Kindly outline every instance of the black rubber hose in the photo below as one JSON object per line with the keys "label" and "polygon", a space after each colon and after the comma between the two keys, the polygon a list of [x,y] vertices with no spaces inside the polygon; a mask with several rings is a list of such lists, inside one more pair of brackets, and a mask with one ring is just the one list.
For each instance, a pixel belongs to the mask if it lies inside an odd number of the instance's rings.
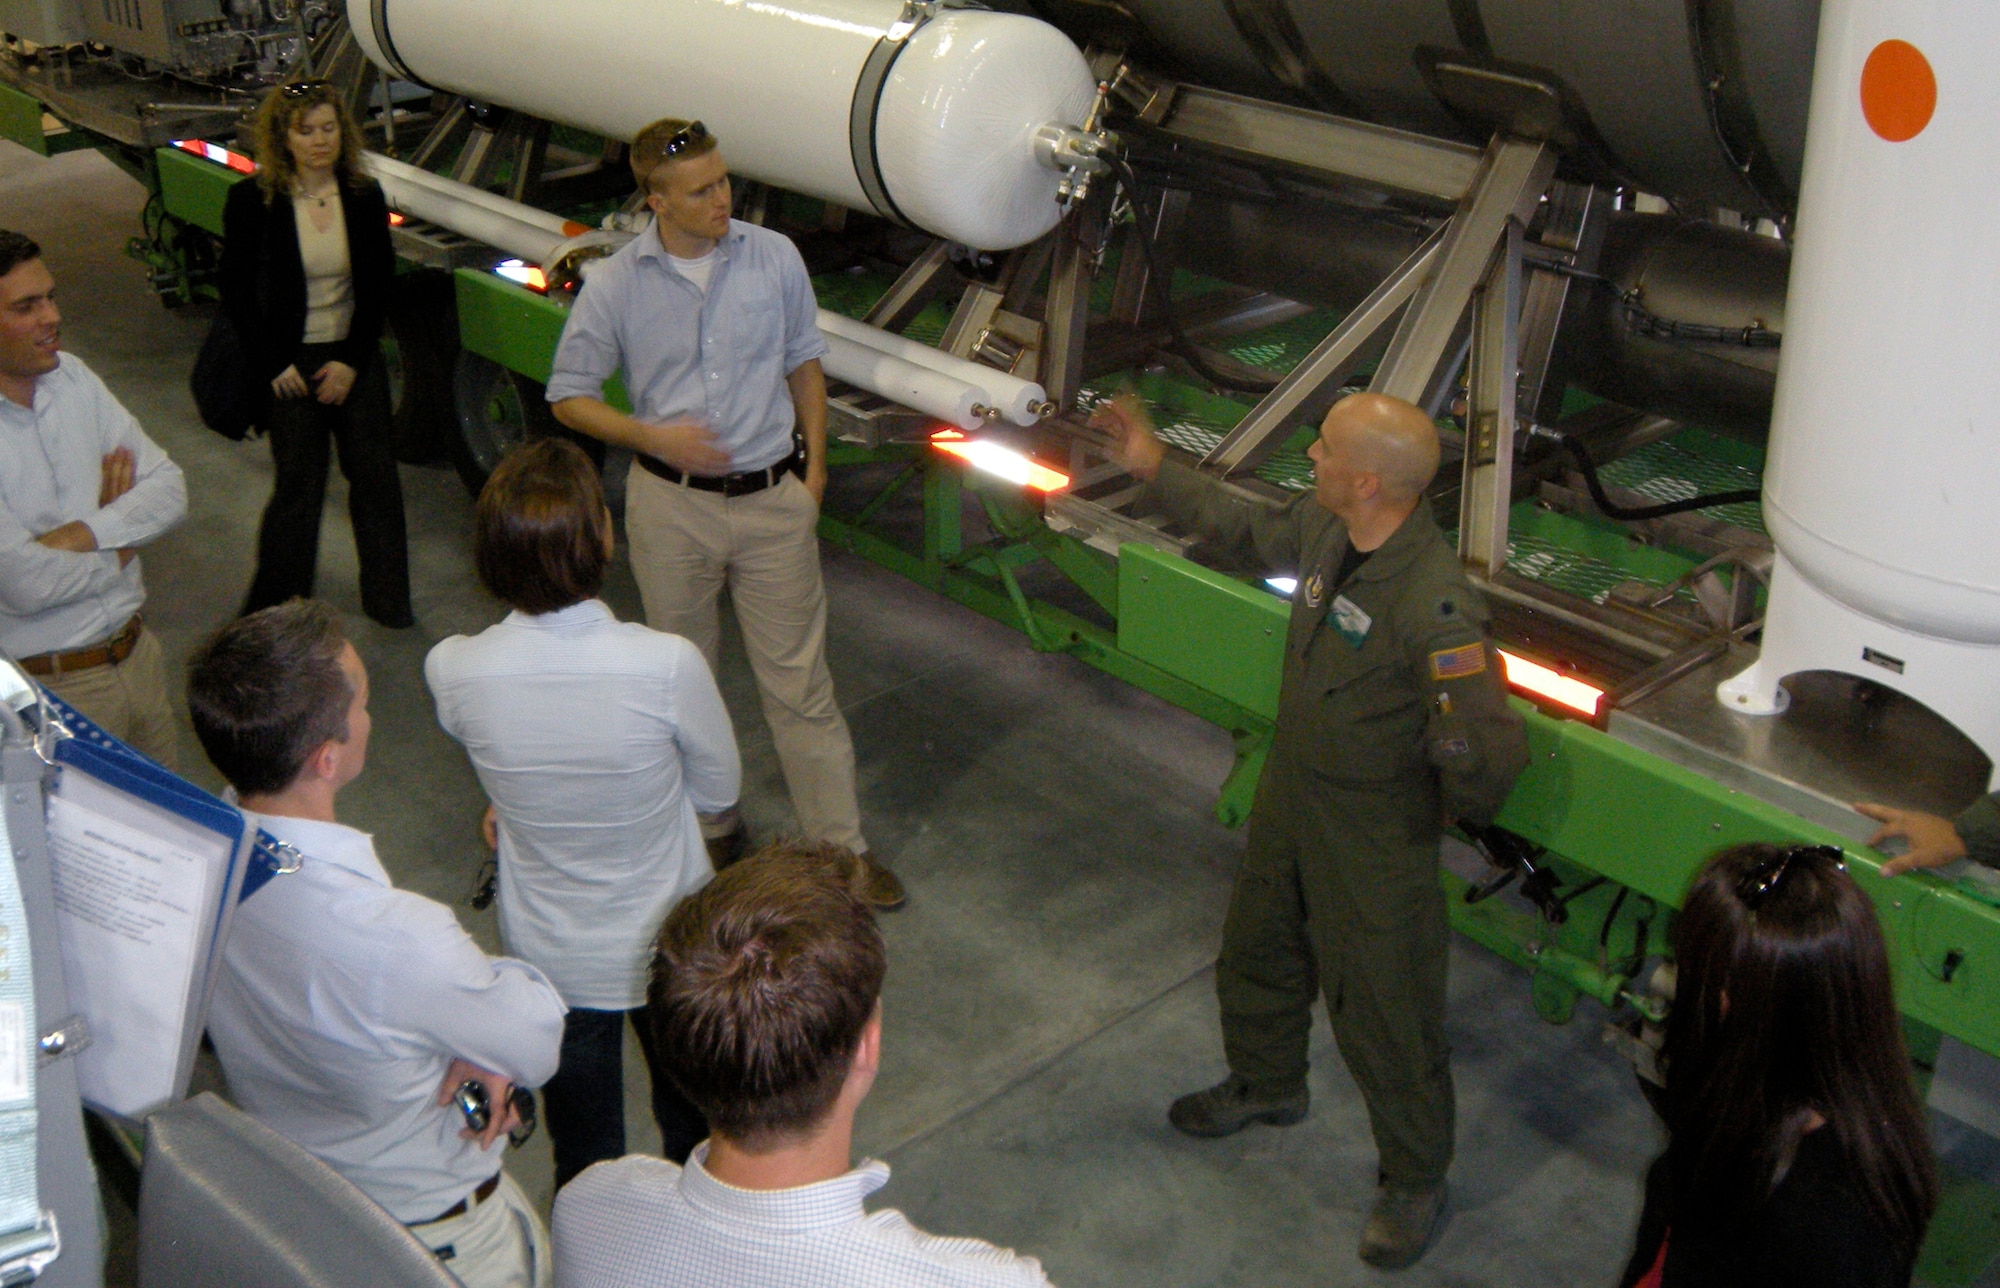
{"label": "black rubber hose", "polygon": [[1571,435],[1561,433],[1558,440],[1576,461],[1592,499],[1600,511],[1608,517],[1623,521],[1641,521],[1715,506],[1761,501],[1761,490],[1750,489],[1696,496],[1677,501],[1650,506],[1632,507],[1621,506],[1611,500],[1599,479],[1596,466],[1583,443]]}
{"label": "black rubber hose", "polygon": [[1117,162],[1118,172],[1134,207],[1136,236],[1150,276],[1157,287],[1157,301],[1171,339],[1168,348],[1205,379],[1220,388],[1258,395],[1269,393],[1279,385],[1280,379],[1260,380],[1226,376],[1206,361],[1182,330],[1171,297],[1172,277],[1161,271],[1152,241],[1147,214],[1135,176],[1128,161],[1121,159]]}

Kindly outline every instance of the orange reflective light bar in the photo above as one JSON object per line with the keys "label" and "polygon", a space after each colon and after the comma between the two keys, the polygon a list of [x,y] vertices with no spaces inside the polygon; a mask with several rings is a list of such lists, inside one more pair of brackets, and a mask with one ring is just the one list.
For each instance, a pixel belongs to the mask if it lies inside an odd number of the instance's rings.
{"label": "orange reflective light bar", "polygon": [[1500,649],[1506,680],[1510,685],[1531,695],[1543,698],[1590,718],[1596,717],[1603,695],[1603,690],[1506,651]]}
{"label": "orange reflective light bar", "polygon": [[406,224],[406,217],[400,213],[395,211],[390,211],[388,217],[389,224],[393,227],[398,227]]}
{"label": "orange reflective light bar", "polygon": [[527,264],[523,261],[515,259],[502,262],[494,267],[493,272],[498,275],[538,292],[546,292],[548,283],[542,269],[537,266]]}
{"label": "orange reflective light bar", "polygon": [[257,168],[256,163],[249,156],[232,151],[220,145],[197,139],[173,140],[172,145],[176,148],[225,166],[244,174],[254,174]]}
{"label": "orange reflective light bar", "polygon": [[967,440],[964,434],[955,429],[945,429],[932,434],[930,441],[933,446],[966,461],[976,468],[1011,482],[1045,493],[1066,489],[1071,482],[1068,475],[1040,464],[1023,454],[995,443]]}

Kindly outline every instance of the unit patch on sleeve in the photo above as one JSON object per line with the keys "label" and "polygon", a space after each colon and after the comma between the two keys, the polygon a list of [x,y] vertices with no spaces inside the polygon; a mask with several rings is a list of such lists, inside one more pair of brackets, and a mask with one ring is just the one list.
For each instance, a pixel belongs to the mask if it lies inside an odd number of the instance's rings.
{"label": "unit patch on sleeve", "polygon": [[1488,668],[1484,643],[1476,642],[1455,648],[1435,651],[1428,655],[1432,678],[1439,681],[1464,678],[1479,674]]}

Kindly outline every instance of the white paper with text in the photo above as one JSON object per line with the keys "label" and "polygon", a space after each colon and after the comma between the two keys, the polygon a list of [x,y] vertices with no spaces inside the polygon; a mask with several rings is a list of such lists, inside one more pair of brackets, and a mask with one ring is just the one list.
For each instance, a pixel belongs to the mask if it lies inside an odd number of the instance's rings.
{"label": "white paper with text", "polygon": [[90,1024],[91,1041],[77,1056],[79,1089],[85,1101],[132,1118],[174,1097],[182,1054],[187,1045],[198,968],[205,969],[215,924],[216,904],[229,855],[226,841],[217,835],[208,855],[179,842],[193,836],[168,839],[54,794],[48,800],[48,836],[60,940],[70,1003]]}

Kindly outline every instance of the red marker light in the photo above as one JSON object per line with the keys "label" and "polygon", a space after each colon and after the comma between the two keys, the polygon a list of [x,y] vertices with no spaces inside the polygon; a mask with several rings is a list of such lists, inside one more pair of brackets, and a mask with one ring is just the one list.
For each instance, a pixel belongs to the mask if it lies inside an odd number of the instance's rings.
{"label": "red marker light", "polygon": [[171,146],[219,164],[246,175],[254,174],[258,168],[254,160],[244,154],[234,152],[220,145],[197,139],[171,140]]}

